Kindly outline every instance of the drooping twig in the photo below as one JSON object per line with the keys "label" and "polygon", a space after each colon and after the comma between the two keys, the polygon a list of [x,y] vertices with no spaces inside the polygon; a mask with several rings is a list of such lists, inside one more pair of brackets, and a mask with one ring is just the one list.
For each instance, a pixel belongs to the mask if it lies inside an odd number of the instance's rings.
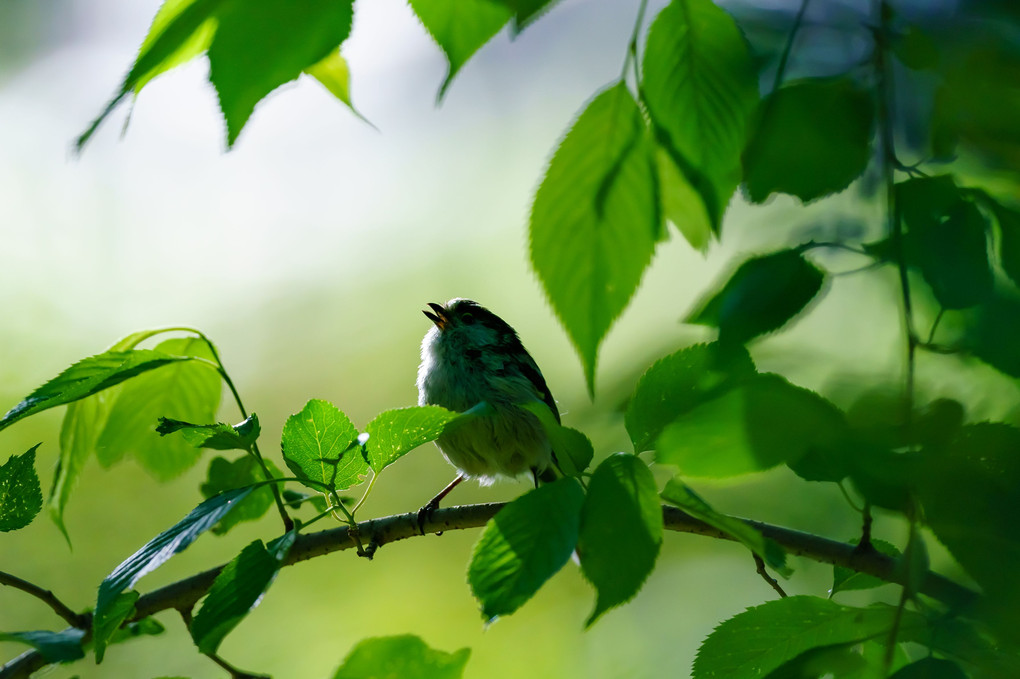
{"label": "drooping twig", "polygon": [[768,573],[763,559],[757,553],[752,553],[756,566],[756,572],[778,593],[781,598],[785,598],[788,596],[775,578],[771,577]]}
{"label": "drooping twig", "polygon": [[84,629],[90,624],[87,616],[76,613],[66,605],[50,591],[40,587],[6,572],[0,571],[0,585],[10,586],[37,598],[48,605],[51,609],[71,626],[80,629]]}

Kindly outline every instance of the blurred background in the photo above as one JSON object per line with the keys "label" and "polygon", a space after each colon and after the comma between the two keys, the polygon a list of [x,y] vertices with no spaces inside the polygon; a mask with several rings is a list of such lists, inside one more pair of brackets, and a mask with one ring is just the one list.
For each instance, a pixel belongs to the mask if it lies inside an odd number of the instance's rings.
{"label": "blurred background", "polygon": [[[343,50],[351,68],[353,101],[376,129],[359,120],[309,77],[287,85],[261,103],[230,153],[203,57],[154,81],[133,105],[117,111],[77,159],[70,145],[115,91],[158,7],[158,0],[3,0],[0,17],[0,412],[79,358],[101,351],[132,330],[175,325],[199,327],[215,341],[249,408],[262,419],[262,451],[279,463],[279,428],[311,398],[329,399],[361,427],[381,410],[414,404],[419,343],[429,324],[420,311],[426,303],[464,295],[485,304],[515,327],[544,372],[567,423],[594,439],[598,458],[629,447],[620,410],[642,369],[658,357],[709,337],[705,331],[679,322],[717,278],[735,267],[741,255],[764,252],[816,234],[878,234],[881,226],[865,185],[805,207],[788,198],[753,208],[737,198],[727,214],[723,239],[699,254],[677,235],[661,246],[636,296],[602,347],[594,403],[587,398],[579,362],[528,266],[526,226],[531,197],[557,141],[595,90],[618,78],[639,1],[565,0],[513,41],[504,31],[467,64],[437,108],[435,95],[447,69],[443,57],[402,0],[357,2],[354,29]],[[774,596],[746,552],[733,545],[680,534],[667,534],[659,566],[636,599],[582,632],[595,595],[571,562],[522,610],[485,629],[464,578],[476,530],[386,545],[371,563],[344,552],[285,569],[265,600],[222,645],[220,654],[240,667],[281,677],[328,677],[353,645],[364,637],[413,633],[442,650],[472,647],[466,677],[686,677],[698,645],[719,621]],[[209,455],[182,477],[161,485],[130,460],[106,471],[91,461],[67,509],[71,549],[44,512],[32,526],[0,539],[0,568],[50,588],[77,610],[93,604],[97,585],[119,562],[198,503]],[[877,385],[896,385],[903,356],[892,271],[837,278],[813,311],[788,332],[758,343],[751,352],[760,367],[827,394],[844,408]],[[835,487],[799,481],[786,469],[724,483],[694,483],[718,509],[848,540],[857,530],[857,518]],[[166,637],[136,641],[111,649],[101,667],[88,660],[49,671],[51,677],[220,677],[224,673],[196,651],[179,620],[165,612]],[[923,356],[918,370],[924,399],[950,395],[968,404],[970,420],[1006,416],[1019,400],[1016,386],[976,364],[960,370],[954,358]],[[364,518],[415,510],[453,477],[453,471],[430,445],[391,466],[363,510]],[[819,23],[844,16],[847,30],[806,30],[790,74],[825,71],[824,58],[840,64],[868,54],[860,23],[868,2],[816,2]],[[272,511],[258,524],[244,524],[222,539],[209,535],[138,583],[143,592],[227,560],[254,538],[277,532]],[[45,490],[54,474],[61,408],[0,432],[0,461],[41,441],[36,464]],[[18,592],[0,591],[0,631],[63,628],[48,609]],[[763,42],[776,50],[799,2],[729,3],[729,7],[763,19]],[[831,569],[798,558],[787,591],[820,594],[831,584]],[[492,488],[461,487],[450,500],[455,503],[512,499],[526,487],[508,482]],[[902,545],[903,526],[880,519],[877,534]],[[853,269],[861,262],[829,256],[819,261],[834,270]],[[861,602],[893,595],[888,588],[844,598]],[[959,573],[934,545],[933,566]],[[947,16],[956,3],[920,3]],[[12,658],[23,649],[4,643],[0,659]],[[649,3],[649,20],[666,2]],[[224,405],[222,420],[241,419]]]}

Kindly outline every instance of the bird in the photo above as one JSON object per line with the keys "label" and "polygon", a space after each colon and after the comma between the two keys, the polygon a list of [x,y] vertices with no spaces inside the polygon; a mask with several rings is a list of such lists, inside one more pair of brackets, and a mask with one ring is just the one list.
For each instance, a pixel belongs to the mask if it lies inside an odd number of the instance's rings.
{"label": "bird", "polygon": [[465,479],[474,479],[486,487],[501,478],[517,479],[528,473],[535,482],[556,480],[555,457],[552,446],[538,417],[521,406],[535,401],[545,403],[559,424],[560,412],[541,371],[513,328],[497,315],[473,300],[455,297],[444,304],[430,303],[423,313],[433,324],[421,342],[421,359],[417,379],[420,405],[437,405],[456,412],[464,412],[482,403],[487,404],[486,414],[469,420],[443,433],[436,441],[443,457],[458,470],[458,476],[418,512],[419,528],[447,494]]}

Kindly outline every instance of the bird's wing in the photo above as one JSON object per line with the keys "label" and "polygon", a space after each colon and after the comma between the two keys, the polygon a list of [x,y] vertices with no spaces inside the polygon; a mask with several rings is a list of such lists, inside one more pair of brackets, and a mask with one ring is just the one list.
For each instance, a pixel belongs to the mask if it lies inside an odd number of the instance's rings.
{"label": "bird's wing", "polygon": [[550,409],[556,419],[557,423],[561,422],[560,415],[555,401],[540,370],[532,358],[525,351],[520,367],[522,372],[534,386],[538,394]]}

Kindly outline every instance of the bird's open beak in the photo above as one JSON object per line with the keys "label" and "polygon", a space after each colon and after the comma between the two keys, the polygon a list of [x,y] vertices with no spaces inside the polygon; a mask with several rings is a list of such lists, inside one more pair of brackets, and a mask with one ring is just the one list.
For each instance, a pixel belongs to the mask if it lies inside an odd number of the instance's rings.
{"label": "bird's open beak", "polygon": [[449,317],[446,308],[439,304],[435,303],[429,303],[428,306],[434,311],[432,312],[423,309],[423,314],[437,326],[441,331],[445,328]]}

